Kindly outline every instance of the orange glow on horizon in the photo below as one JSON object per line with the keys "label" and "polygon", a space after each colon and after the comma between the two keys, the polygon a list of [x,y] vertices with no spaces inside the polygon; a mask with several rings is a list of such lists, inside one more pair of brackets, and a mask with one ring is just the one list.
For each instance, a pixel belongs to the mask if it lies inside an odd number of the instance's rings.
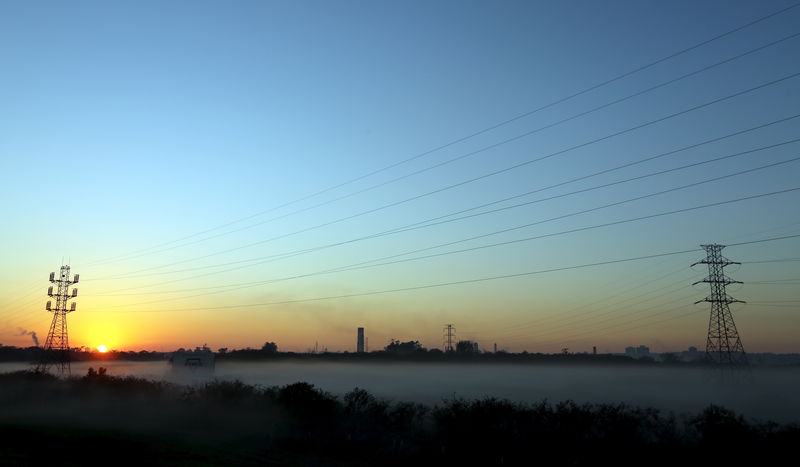
{"label": "orange glow on horizon", "polygon": [[97,349],[100,353],[104,353],[107,352],[107,348],[106,345],[99,345],[98,347],[97,345]]}

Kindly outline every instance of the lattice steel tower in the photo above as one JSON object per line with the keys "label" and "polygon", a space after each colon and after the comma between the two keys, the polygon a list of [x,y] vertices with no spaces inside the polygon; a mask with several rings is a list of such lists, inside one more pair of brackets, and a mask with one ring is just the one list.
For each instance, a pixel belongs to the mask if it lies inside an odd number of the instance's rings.
{"label": "lattice steel tower", "polygon": [[55,292],[52,284],[48,289],[48,296],[55,298],[55,307],[52,306],[52,300],[48,300],[46,306],[47,311],[53,312],[53,317],[45,344],[41,361],[37,368],[38,371],[48,371],[50,367],[55,368],[57,373],[62,375],[69,374],[70,370],[69,340],[68,336],[67,314],[76,310],[76,303],[72,302],[68,308],[68,302],[77,296],[77,288],[73,288],[71,294],[69,290],[70,286],[79,282],[79,273],[70,280],[70,265],[60,267],[59,278],[55,277],[55,272],[50,272],[50,280],[57,288]]}
{"label": "lattice steel tower", "polygon": [[747,366],[748,362],[729,305],[733,303],[744,303],[743,301],[735,299],[728,295],[726,291],[726,285],[743,282],[730,279],[725,275],[723,270],[725,266],[742,263],[730,261],[721,254],[724,245],[714,244],[700,245],[708,253],[706,258],[693,264],[708,264],[709,276],[700,281],[696,281],[693,285],[704,282],[709,283],[711,291],[709,296],[694,303],[711,302],[711,309],[706,349],[706,357],[715,364],[726,366]]}
{"label": "lattice steel tower", "polygon": [[443,329],[443,346],[445,352],[451,352],[455,351],[455,346],[454,348],[453,342],[455,338],[455,327],[451,324],[446,324]]}

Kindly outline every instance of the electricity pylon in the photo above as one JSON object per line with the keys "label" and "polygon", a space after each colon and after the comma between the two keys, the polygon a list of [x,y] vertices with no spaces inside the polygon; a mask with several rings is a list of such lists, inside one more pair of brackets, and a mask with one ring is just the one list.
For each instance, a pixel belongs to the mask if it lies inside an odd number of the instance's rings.
{"label": "electricity pylon", "polygon": [[37,371],[45,372],[54,367],[58,375],[68,375],[70,371],[70,364],[69,343],[67,323],[67,314],[76,310],[76,303],[72,302],[68,309],[67,305],[69,300],[77,297],[77,288],[73,288],[70,295],[69,286],[79,283],[79,273],[70,280],[70,265],[60,267],[59,278],[55,278],[55,272],[50,273],[50,282],[56,285],[57,289],[54,294],[54,286],[48,287],[48,296],[55,298],[55,307],[52,306],[52,300],[47,300],[46,309],[54,314],[44,347],[41,361],[37,367]]}
{"label": "electricity pylon", "polygon": [[451,324],[447,324],[443,329],[443,342],[444,352],[452,352],[456,349],[454,348],[453,341],[455,337],[455,327]]}
{"label": "electricity pylon", "polygon": [[693,286],[702,282],[709,283],[711,291],[709,296],[694,303],[711,302],[711,309],[706,348],[706,356],[708,360],[718,365],[726,367],[738,367],[747,366],[748,362],[729,305],[733,303],[746,303],[727,295],[726,286],[730,284],[741,283],[726,276],[723,270],[725,266],[742,263],[730,261],[721,254],[724,245],[714,244],[700,245],[708,253],[706,258],[693,264],[708,264],[709,274],[705,279],[695,282]]}

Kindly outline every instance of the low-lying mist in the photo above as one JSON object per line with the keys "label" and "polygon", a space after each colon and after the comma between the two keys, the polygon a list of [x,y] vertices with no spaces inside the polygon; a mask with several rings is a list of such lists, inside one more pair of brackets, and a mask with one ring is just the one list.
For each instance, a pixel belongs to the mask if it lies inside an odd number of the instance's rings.
{"label": "low-lying mist", "polygon": [[[703,367],[563,365],[398,363],[394,362],[370,363],[339,363],[282,360],[271,362],[239,362],[219,361],[213,374],[190,372],[174,373],[166,362],[77,362],[72,364],[72,374],[85,375],[89,367],[106,366],[109,375],[121,376],[130,375],[185,384],[202,383],[214,378],[264,386],[278,386],[303,381],[339,396],[359,386],[377,396],[391,400],[419,402],[432,405],[453,397],[478,398],[489,396],[518,402],[559,401],[570,399],[580,403],[620,403],[661,409],[677,413],[696,412],[712,404],[721,405],[751,418],[790,422],[800,422],[800,401],[796,397],[796,390],[800,385],[800,371],[796,368],[754,368],[750,373],[734,380],[724,379]],[[0,372],[27,369],[29,364],[0,364]]]}

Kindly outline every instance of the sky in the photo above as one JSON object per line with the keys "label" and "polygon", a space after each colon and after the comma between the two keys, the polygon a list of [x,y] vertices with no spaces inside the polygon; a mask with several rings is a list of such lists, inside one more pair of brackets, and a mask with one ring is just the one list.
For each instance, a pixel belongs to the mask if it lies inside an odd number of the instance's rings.
{"label": "sky", "polygon": [[[800,257],[800,162],[800,66],[800,8],[795,1],[569,1],[408,1],[402,2],[246,1],[102,2],[8,1],[0,3],[0,189],[2,199],[0,344],[30,345],[33,331],[43,344],[53,314],[45,311],[49,273],[68,263],[80,277],[77,310],[68,316],[71,346],[161,350],[199,346],[242,348],[275,341],[281,350],[355,350],[356,327],[365,327],[371,349],[380,349],[392,339],[417,340],[429,348],[442,346],[442,326],[453,323],[458,338],[513,351],[621,352],[629,345],[649,345],[654,352],[704,347],[708,323],[707,284],[691,285],[705,277],[700,244],[725,243],[730,276],[745,283],[729,286],[729,294],[748,303],[731,305],[746,351],[798,352]],[[684,253],[606,264],[595,264],[675,252]]]}

